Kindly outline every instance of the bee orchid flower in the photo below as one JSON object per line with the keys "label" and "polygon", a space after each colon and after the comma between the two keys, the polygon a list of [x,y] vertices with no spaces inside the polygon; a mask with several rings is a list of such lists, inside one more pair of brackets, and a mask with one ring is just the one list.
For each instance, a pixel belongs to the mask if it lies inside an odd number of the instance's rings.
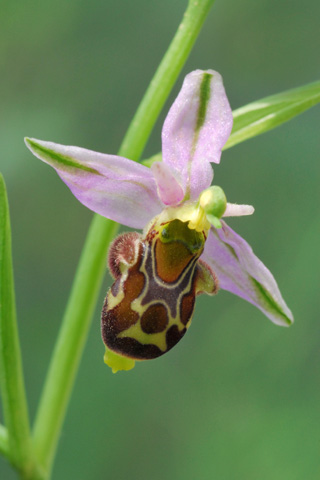
{"label": "bee orchid flower", "polygon": [[143,230],[142,234],[132,232],[123,234],[116,238],[109,250],[109,267],[115,281],[107,295],[102,312],[102,335],[106,348],[105,361],[114,371],[131,369],[135,361],[155,358],[170,350],[183,336],[190,324],[196,297],[199,293],[215,294],[219,288],[230,291],[256,306],[275,324],[287,326],[293,322],[292,314],[282,297],[274,277],[253,252],[249,244],[228,226],[224,217],[250,215],[254,210],[252,206],[227,203],[223,190],[217,186],[211,186],[213,175],[212,163],[219,163],[222,149],[231,133],[233,118],[220,74],[212,70],[203,71],[197,70],[187,75],[182,87],[165,120],[162,131],[162,161],[153,163],[151,168],[119,156],[99,153],[81,148],[26,138],[26,144],[33,154],[53,167],[79,201],[96,213],[132,228]]}

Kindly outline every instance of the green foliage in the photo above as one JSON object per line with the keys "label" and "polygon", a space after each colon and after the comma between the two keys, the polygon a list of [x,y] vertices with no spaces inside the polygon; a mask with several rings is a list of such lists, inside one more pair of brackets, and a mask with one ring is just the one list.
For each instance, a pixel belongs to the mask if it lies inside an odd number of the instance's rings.
{"label": "green foliage", "polygon": [[243,141],[272,129],[291,119],[320,102],[320,81],[305,85],[304,86],[267,97],[249,104],[238,109],[233,112],[234,120],[233,128],[230,136],[224,148],[225,149],[229,148]]}
{"label": "green foliage", "polygon": [[2,425],[0,425],[0,453],[1,453],[8,458],[9,458],[9,449],[8,432],[6,428]]}
{"label": "green foliage", "polygon": [[5,185],[2,175],[0,173],[0,366],[1,388],[7,432],[2,426],[0,433],[0,441],[2,452],[7,455],[11,462],[22,474],[25,479],[29,478],[38,479],[35,466],[32,459],[30,432],[24,384],[20,349],[16,319],[15,299],[11,252],[11,233],[9,211]]}

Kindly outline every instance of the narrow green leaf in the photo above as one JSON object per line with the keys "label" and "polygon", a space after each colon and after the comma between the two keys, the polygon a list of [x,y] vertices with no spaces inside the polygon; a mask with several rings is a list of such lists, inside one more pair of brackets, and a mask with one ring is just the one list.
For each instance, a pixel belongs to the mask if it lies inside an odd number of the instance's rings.
{"label": "narrow green leaf", "polygon": [[2,425],[0,425],[0,453],[8,458],[9,458],[9,450],[8,433],[6,428]]}
{"label": "narrow green leaf", "polygon": [[11,252],[11,233],[8,204],[4,180],[0,173],[0,366],[1,388],[3,400],[4,414],[8,435],[8,441],[10,460],[21,471],[31,471],[31,444],[26,400],[23,377],[19,341],[16,320],[15,300]]}
{"label": "narrow green leaf", "polygon": [[262,99],[249,104],[238,109],[233,112],[234,122],[231,134],[224,148],[225,149],[229,148],[243,141],[272,129],[289,120],[320,102],[320,81],[290,90],[271,96]]}
{"label": "narrow green leaf", "polygon": [[[274,128],[291,119],[320,102],[320,81],[313,83],[258,100],[233,111],[234,122],[231,134],[223,149],[224,150],[244,141]],[[143,164],[150,167],[156,161],[162,161],[162,154],[159,153],[147,159],[143,160]]]}

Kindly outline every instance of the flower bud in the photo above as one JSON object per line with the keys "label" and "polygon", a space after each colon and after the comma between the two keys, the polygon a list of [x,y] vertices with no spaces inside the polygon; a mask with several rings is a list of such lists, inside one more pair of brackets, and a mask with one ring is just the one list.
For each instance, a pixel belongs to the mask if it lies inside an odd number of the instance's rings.
{"label": "flower bud", "polygon": [[200,196],[199,201],[200,205],[204,210],[208,220],[213,226],[217,228],[221,228],[221,223],[219,219],[222,217],[226,209],[227,204],[227,200],[224,192],[221,187],[217,186],[212,186],[202,192]]}

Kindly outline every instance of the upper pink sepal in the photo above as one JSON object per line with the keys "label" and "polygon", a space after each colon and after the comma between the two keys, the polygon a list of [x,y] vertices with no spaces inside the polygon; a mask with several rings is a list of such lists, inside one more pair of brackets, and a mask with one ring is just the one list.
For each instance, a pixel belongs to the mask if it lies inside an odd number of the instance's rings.
{"label": "upper pink sepal", "polygon": [[223,227],[218,230],[212,227],[206,242],[204,252],[201,258],[211,266],[215,272],[219,280],[220,288],[227,290],[243,298],[256,306],[272,321],[276,324],[283,326],[289,326],[293,321],[293,316],[282,297],[277,284],[271,273],[261,261],[256,256],[247,242],[235,232],[223,221],[221,221]]}
{"label": "upper pink sepal", "polygon": [[101,215],[130,227],[142,229],[153,217],[161,212],[163,205],[158,197],[156,183],[152,171],[147,167],[122,157],[104,154],[78,147],[68,146],[32,139],[26,139],[26,145],[37,157],[52,166],[57,172],[60,177],[67,185],[78,200],[91,210]]}
{"label": "upper pink sepal", "polygon": [[219,163],[222,149],[231,132],[233,120],[231,109],[224,88],[221,75],[213,70],[202,71],[197,69],[186,76],[181,90],[172,106],[164,122],[162,133],[162,143],[163,161],[172,168],[180,173],[183,183],[183,188],[193,201],[198,198],[201,191],[209,187],[213,176],[210,162]]}

